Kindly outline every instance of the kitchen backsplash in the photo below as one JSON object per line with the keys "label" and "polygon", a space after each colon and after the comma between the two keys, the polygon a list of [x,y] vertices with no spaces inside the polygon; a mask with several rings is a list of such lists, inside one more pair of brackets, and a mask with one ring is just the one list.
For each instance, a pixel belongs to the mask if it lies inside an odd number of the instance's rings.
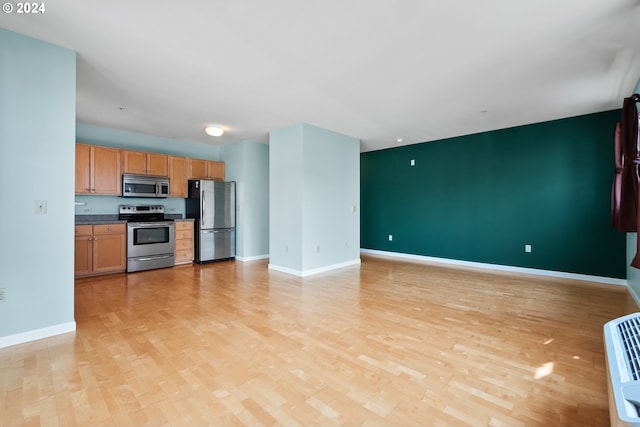
{"label": "kitchen backsplash", "polygon": [[120,204],[144,205],[157,204],[165,206],[165,213],[167,214],[184,216],[185,212],[185,199],[181,198],[168,198],[164,199],[160,198],[125,198],[113,196],[75,196],[75,215],[117,215]]}

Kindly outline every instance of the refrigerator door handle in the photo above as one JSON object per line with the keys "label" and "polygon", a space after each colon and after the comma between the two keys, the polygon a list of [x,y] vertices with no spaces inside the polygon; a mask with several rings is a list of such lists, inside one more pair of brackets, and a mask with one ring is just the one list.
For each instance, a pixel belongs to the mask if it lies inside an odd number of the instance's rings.
{"label": "refrigerator door handle", "polygon": [[201,216],[201,226],[204,226],[205,216],[205,202],[206,194],[203,190],[201,193],[202,197],[201,204],[202,215]]}

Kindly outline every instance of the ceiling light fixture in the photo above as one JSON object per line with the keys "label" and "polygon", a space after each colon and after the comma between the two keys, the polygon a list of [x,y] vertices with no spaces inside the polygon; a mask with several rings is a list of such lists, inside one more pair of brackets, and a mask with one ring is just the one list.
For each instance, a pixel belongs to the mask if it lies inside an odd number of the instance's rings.
{"label": "ceiling light fixture", "polygon": [[209,125],[205,128],[205,132],[209,135],[214,136],[219,136],[223,135],[224,131],[222,127],[215,125]]}

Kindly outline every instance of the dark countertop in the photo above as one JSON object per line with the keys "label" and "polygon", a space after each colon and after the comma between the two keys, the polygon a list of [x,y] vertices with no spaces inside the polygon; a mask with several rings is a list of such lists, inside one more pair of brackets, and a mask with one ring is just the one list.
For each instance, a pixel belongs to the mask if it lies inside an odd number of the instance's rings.
{"label": "dark countertop", "polygon": [[119,220],[117,214],[113,215],[106,215],[75,215],[75,224],[78,225],[104,224],[109,223],[127,223],[123,220]]}
{"label": "dark countertop", "polygon": [[[116,214],[95,214],[91,215],[75,215],[75,225],[86,225],[116,223],[125,223],[128,221],[118,219],[119,216]],[[189,220],[194,221],[190,218],[183,218],[181,214],[166,214],[165,217],[170,220]]]}

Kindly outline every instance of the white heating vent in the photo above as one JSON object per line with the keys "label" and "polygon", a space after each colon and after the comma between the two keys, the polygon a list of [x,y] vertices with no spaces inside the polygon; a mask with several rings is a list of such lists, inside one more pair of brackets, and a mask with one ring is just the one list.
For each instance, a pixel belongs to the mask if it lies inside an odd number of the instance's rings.
{"label": "white heating vent", "polygon": [[640,427],[640,313],[635,313],[610,321],[604,325],[604,336],[608,377],[609,410],[611,426],[620,427],[632,426]]}

